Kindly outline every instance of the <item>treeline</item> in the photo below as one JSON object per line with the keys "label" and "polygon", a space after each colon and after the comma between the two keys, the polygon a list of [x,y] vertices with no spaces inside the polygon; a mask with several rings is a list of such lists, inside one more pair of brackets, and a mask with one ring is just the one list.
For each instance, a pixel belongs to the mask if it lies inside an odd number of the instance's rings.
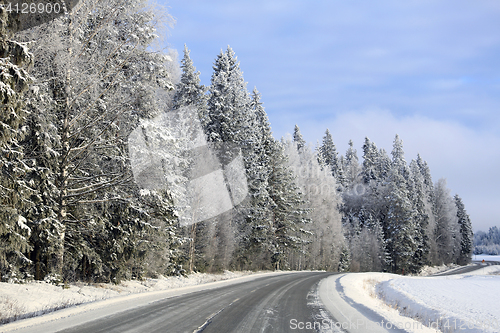
{"label": "treeline", "polygon": [[[73,11],[51,22],[14,35],[3,8],[1,18],[1,127],[0,145],[1,151],[0,269],[3,282],[30,279],[55,281],[118,281],[149,276],[185,274],[192,271],[215,272],[230,269],[267,269],[382,270],[400,273],[417,271],[422,265],[469,261],[472,248],[472,230],[460,196],[451,197],[443,179],[433,184],[427,164],[419,157],[407,165],[401,140],[396,136],[391,158],[367,139],[363,147],[363,163],[359,162],[353,143],[344,156],[336,151],[331,134],[327,131],[321,145],[314,150],[307,145],[296,126],[293,138],[275,140],[257,89],[249,93],[236,57],[230,46],[215,59],[210,87],[201,86],[199,76],[185,47],[180,73],[166,54],[153,51],[159,24],[168,23],[168,14],[148,6],[146,1],[81,1]],[[129,135],[136,129],[142,129],[145,142],[155,139],[146,131],[146,123],[166,112],[180,112],[186,108],[196,111],[208,143],[215,145],[222,142],[241,149],[248,187],[248,198],[230,211],[203,222],[181,224],[171,188],[144,188],[135,181],[130,159]]]}
{"label": "treeline", "polygon": [[[350,250],[350,271],[388,271],[398,273],[416,273],[425,265],[437,265],[449,263],[465,264],[470,261],[472,251],[473,233],[470,219],[466,212],[461,198],[457,194],[452,198],[443,178],[433,184],[428,164],[419,156],[408,164],[405,160],[402,141],[396,134],[390,158],[384,149],[380,149],[366,137],[363,147],[363,162],[359,163],[357,153],[351,140],[345,156],[338,154],[331,135],[327,129],[322,143],[317,149],[319,163],[327,168],[338,182],[338,191],[342,198],[341,210],[344,231]],[[294,137],[299,137],[297,126]]]}
{"label": "treeline", "polygon": [[474,254],[500,255],[500,229],[497,227],[490,227],[487,233],[483,231],[479,231],[474,234]]}

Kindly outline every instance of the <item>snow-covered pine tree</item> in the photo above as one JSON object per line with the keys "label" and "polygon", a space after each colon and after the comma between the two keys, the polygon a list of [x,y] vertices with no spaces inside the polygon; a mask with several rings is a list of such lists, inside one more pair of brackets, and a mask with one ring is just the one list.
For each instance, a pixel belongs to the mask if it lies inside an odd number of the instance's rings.
{"label": "snow-covered pine tree", "polygon": [[404,157],[403,142],[399,137],[400,136],[396,134],[393,144],[393,149],[391,152],[392,158],[391,169],[396,169],[403,178],[407,181],[409,180],[410,172],[407,164]]}
{"label": "snow-covered pine tree", "polygon": [[272,146],[270,163],[271,173],[268,181],[269,185],[268,191],[273,203],[272,212],[272,252],[272,264],[277,269],[289,269],[289,263],[287,257],[292,253],[298,251],[306,240],[303,234],[303,225],[308,222],[307,211],[302,208],[304,203],[299,190],[295,182],[294,176],[288,165],[283,143],[276,141]]}
{"label": "snow-covered pine tree", "polygon": [[344,171],[345,169],[345,175],[347,182],[347,186],[352,187],[360,182],[360,173],[361,169],[360,167],[356,149],[354,148],[352,140],[349,140],[349,147],[346,152],[345,161]]}
{"label": "snow-covered pine tree", "polygon": [[197,108],[201,123],[203,128],[206,128],[206,126],[209,121],[207,111],[207,96],[206,94],[207,88],[200,84],[199,71],[197,71],[190,57],[190,51],[185,44],[184,47],[184,56],[181,62],[182,73],[180,82],[176,85],[175,92],[173,99],[173,110],[177,109],[183,106],[191,106]]}
{"label": "snow-covered pine tree", "polygon": [[332,175],[335,176],[332,168],[335,164],[338,158],[338,154],[331,135],[328,128],[323,138],[322,143],[318,148],[318,154],[322,165],[323,163],[332,169]]}
{"label": "snow-covered pine tree", "polygon": [[268,189],[268,180],[271,172],[270,167],[271,154],[274,143],[268,118],[261,101],[261,94],[254,88],[250,105],[251,110],[255,113],[256,124],[255,129],[255,143],[252,150],[255,155],[252,163],[247,165],[247,173],[250,201],[247,205],[247,209],[245,221],[241,228],[242,238],[238,255],[238,260],[240,263],[240,267],[247,267],[253,269],[272,269],[271,263],[272,225],[271,215],[272,201],[269,196]]}
{"label": "snow-covered pine tree", "polygon": [[343,166],[339,158],[339,156],[329,130],[327,129],[324,136],[321,144],[318,149],[319,152],[318,157],[323,163],[330,169],[332,174],[336,179],[340,187],[346,185],[346,179],[344,173]]}
{"label": "snow-covered pine tree", "polygon": [[376,172],[378,176],[379,182],[382,182],[389,176],[391,168],[391,160],[385,149],[380,149],[379,151],[378,158],[376,164]]}
{"label": "snow-covered pine tree", "polygon": [[[258,158],[254,148],[257,143],[256,130],[256,115],[250,104],[250,99],[239,63],[233,50],[228,46],[226,52],[221,51],[214,63],[208,101],[208,122],[205,130],[210,145],[217,149],[219,160],[225,164],[235,158],[241,151],[247,173],[247,183],[252,183],[252,173],[251,169],[255,167]],[[226,221],[219,221],[215,227],[222,229],[217,233],[234,232],[235,225],[242,225],[247,207],[240,206],[240,210],[231,215],[220,216]],[[239,241],[234,235],[229,235],[220,238],[220,240],[225,239],[232,242]],[[223,255],[222,257],[228,258],[231,256]],[[221,247],[225,249],[229,247],[225,246]]]}
{"label": "snow-covered pine tree", "polygon": [[379,153],[375,143],[371,142],[369,138],[365,136],[365,141],[363,147],[363,151],[362,176],[364,184],[369,184],[372,180],[376,180],[381,176],[377,174],[376,165],[377,161],[379,158]]}
{"label": "snow-covered pine tree", "polygon": [[222,51],[217,57],[213,67],[214,71],[212,75],[208,101],[209,121],[206,128],[208,140],[214,142],[233,143],[241,146],[253,139],[252,128],[253,122],[248,120],[252,113],[248,113],[250,100],[239,64],[233,50],[228,46],[226,52]]}
{"label": "snow-covered pine tree", "polygon": [[0,168],[1,172],[0,185],[0,280],[15,280],[26,278],[19,275],[19,270],[24,269],[30,264],[30,260],[22,253],[27,253],[30,248],[28,240],[31,232],[26,219],[22,214],[25,209],[33,204],[30,199],[32,191],[29,184],[25,183],[25,175],[30,169],[29,165],[23,161],[23,151],[19,143],[26,131],[24,126],[25,118],[25,112],[22,98],[30,83],[31,79],[27,71],[33,61],[33,56],[29,52],[26,44],[20,43],[12,39],[12,34],[9,26],[7,10],[4,6],[0,6],[0,128]]}
{"label": "snow-covered pine tree", "polygon": [[392,271],[396,273],[407,273],[411,270],[412,264],[412,259],[418,247],[418,243],[415,237],[417,230],[415,223],[415,218],[412,204],[409,198],[408,182],[406,177],[409,175],[409,169],[405,161],[402,143],[397,134],[393,146],[392,155],[393,157],[391,170],[388,179],[388,190],[386,196],[387,214],[383,223],[384,231],[387,241],[387,249],[390,254],[392,263]]}
{"label": "snow-covered pine tree", "polygon": [[473,231],[470,218],[465,209],[465,207],[461,198],[457,193],[454,197],[455,203],[457,210],[458,223],[460,227],[461,242],[460,251],[460,255],[458,259],[458,264],[463,265],[470,263],[473,250],[474,246],[474,238]]}
{"label": "snow-covered pine tree", "polygon": [[299,128],[297,124],[296,126],[295,124],[293,136],[293,140],[296,144],[299,151],[306,145],[306,141],[304,140]]}
{"label": "snow-covered pine tree", "polygon": [[428,232],[429,217],[426,205],[425,188],[424,180],[417,162],[413,159],[410,164],[410,181],[409,192],[415,215],[414,219],[416,226],[416,231],[415,238],[418,246],[412,261],[411,271],[415,273],[419,271],[424,265],[428,265],[430,263],[429,256],[430,248]]}
{"label": "snow-covered pine tree", "polygon": [[31,184],[33,191],[31,199],[35,205],[23,210],[32,231],[29,241],[32,247],[30,258],[33,263],[33,275],[36,280],[42,280],[49,272],[50,262],[56,250],[60,245],[60,236],[58,232],[62,228],[57,218],[57,199],[59,191],[55,183],[55,170],[57,170],[58,153],[52,148],[58,146],[59,139],[56,128],[52,123],[53,116],[49,113],[39,111],[46,109],[50,100],[36,94],[40,83],[36,82],[32,86],[30,92],[26,94],[28,114],[27,121],[28,131],[22,142],[25,153],[24,159],[32,165],[26,176],[26,181]]}

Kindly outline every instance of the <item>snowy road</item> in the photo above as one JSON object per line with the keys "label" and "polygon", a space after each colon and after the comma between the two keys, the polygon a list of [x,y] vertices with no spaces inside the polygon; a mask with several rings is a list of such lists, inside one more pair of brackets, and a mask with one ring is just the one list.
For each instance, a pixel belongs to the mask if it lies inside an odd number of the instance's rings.
{"label": "snowy road", "polygon": [[500,261],[485,261],[484,263],[478,260],[473,260],[473,265],[467,266],[459,267],[455,269],[449,270],[442,273],[434,274],[436,276],[444,276],[460,274],[464,274],[476,271],[488,266],[500,265]]}
{"label": "snowy road", "polygon": [[[376,283],[395,279],[403,282],[414,278],[416,287],[421,279],[425,282],[426,288],[417,291],[416,295],[423,295],[426,289],[437,295],[443,286],[433,287],[432,281],[448,277],[423,278],[394,276],[386,273],[366,273],[340,274],[317,272],[298,272],[282,273],[276,272],[195,286],[126,296],[77,306],[45,315],[0,326],[0,332],[12,331],[21,332],[196,332],[348,332],[436,332],[407,317],[402,317],[395,308],[381,311],[381,301],[373,297]],[[450,274],[468,273],[472,268],[484,270],[485,264],[452,269]],[[469,289],[466,284],[458,289]],[[485,269],[497,269],[491,265]]]}
{"label": "snowy road", "polygon": [[[172,297],[165,298],[123,311],[104,316],[102,315],[103,309],[92,310],[69,317],[45,323],[16,332],[104,332],[108,333],[117,332],[228,332],[317,332],[313,329],[306,329],[307,324],[329,319],[324,311],[320,308],[316,291],[318,282],[332,274],[320,272],[300,272],[300,273],[273,275],[211,289],[192,292]],[[130,299],[129,305],[134,305],[135,299]],[[96,320],[88,319],[102,317]]]}

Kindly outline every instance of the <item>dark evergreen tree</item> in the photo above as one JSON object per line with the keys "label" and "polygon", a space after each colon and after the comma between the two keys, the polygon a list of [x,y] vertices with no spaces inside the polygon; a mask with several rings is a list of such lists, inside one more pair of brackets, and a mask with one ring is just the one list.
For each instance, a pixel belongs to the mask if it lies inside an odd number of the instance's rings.
{"label": "dark evergreen tree", "polygon": [[411,270],[414,272],[418,272],[424,265],[430,264],[429,256],[430,246],[428,232],[429,218],[428,211],[426,207],[425,186],[422,174],[420,172],[417,162],[413,159],[410,165],[411,175],[409,189],[410,199],[413,205],[414,213],[414,219],[416,228],[415,239],[417,243],[417,249],[413,258]]}
{"label": "dark evergreen tree", "polygon": [[[0,6],[0,161],[0,262],[0,280],[15,280],[25,278],[27,273],[26,268],[31,262],[25,254],[31,249],[28,239],[32,231],[28,225],[26,217],[22,215],[25,210],[33,205],[30,199],[32,192],[29,184],[25,182],[25,176],[30,170],[30,163],[23,160],[23,151],[20,142],[27,129],[23,126],[26,118],[23,102],[23,93],[28,89],[31,79],[26,70],[32,65],[33,57],[28,51],[27,45],[13,40],[11,26],[15,22],[9,22],[6,6]],[[24,272],[19,272],[20,267]]]}
{"label": "dark evergreen tree", "polygon": [[269,194],[272,200],[272,260],[273,266],[277,269],[289,269],[287,258],[291,251],[297,251],[307,241],[303,234],[304,229],[303,224],[308,223],[307,212],[303,207],[304,201],[298,188],[294,181],[294,175],[288,167],[283,144],[277,141],[272,145],[270,165],[271,171],[269,179]]}
{"label": "dark evergreen tree", "polygon": [[461,242],[460,245],[460,255],[458,259],[458,264],[464,265],[470,263],[473,250],[473,241],[474,237],[471,223],[470,218],[466,211],[461,197],[457,194],[454,198],[457,209],[457,213],[458,223],[460,227]]}
{"label": "dark evergreen tree", "polygon": [[340,186],[346,186],[346,181],[344,173],[343,166],[340,159],[331,135],[328,129],[327,129],[323,138],[322,144],[318,148],[318,160],[320,163],[320,165],[324,165],[330,169],[333,177],[335,177]]}
{"label": "dark evergreen tree", "polygon": [[306,143],[304,139],[297,124],[296,126],[295,124],[293,136],[293,140],[296,144],[299,151],[304,147]]}
{"label": "dark evergreen tree", "polygon": [[28,96],[27,107],[30,113],[27,119],[27,126],[29,130],[22,142],[25,152],[25,159],[31,163],[31,170],[26,175],[26,181],[31,184],[34,190],[31,196],[34,205],[25,210],[25,215],[32,230],[30,237],[30,242],[32,246],[30,257],[33,263],[33,274],[35,279],[41,280],[47,275],[57,248],[61,247],[62,238],[58,231],[62,228],[57,218],[57,203],[56,198],[60,195],[56,185],[54,172],[57,168],[58,152],[52,148],[58,146],[59,140],[56,129],[52,124],[52,115],[39,111],[47,106],[41,107],[44,103],[44,99],[32,92],[38,87],[34,85]]}
{"label": "dark evergreen tree", "polygon": [[366,137],[363,147],[363,156],[362,173],[363,183],[368,184],[373,180],[377,180],[380,176],[376,170],[377,162],[379,158],[379,153],[374,143],[370,141],[368,137]]}

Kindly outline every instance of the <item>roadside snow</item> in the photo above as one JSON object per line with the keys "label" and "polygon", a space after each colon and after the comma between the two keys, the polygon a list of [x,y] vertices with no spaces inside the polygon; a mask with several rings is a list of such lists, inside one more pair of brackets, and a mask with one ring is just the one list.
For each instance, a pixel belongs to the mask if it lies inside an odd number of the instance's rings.
{"label": "roadside snow", "polygon": [[432,275],[446,271],[448,271],[452,269],[461,267],[463,267],[455,264],[444,264],[446,265],[436,266],[424,266],[421,271],[416,275],[421,276],[428,276]]}
{"label": "roadside snow", "polygon": [[408,332],[413,332],[424,333],[431,332],[435,333],[440,331],[425,326],[420,322],[413,318],[402,316],[399,310],[390,304],[386,304],[383,300],[379,298],[379,292],[376,285],[401,277],[399,275],[384,273],[377,273],[371,272],[369,273],[359,273],[347,274],[340,279],[340,283],[344,290],[345,296],[357,303],[365,306],[385,319],[384,322],[380,321],[376,324],[387,329],[394,327],[401,328]]}
{"label": "roadside snow", "polygon": [[[485,266],[475,271],[461,275],[424,277],[414,276],[403,276],[386,273],[353,273],[330,279],[338,279],[344,293],[339,293],[342,297],[365,306],[382,317],[388,322],[395,324],[409,332],[500,332],[500,308],[498,304],[498,295],[500,295],[500,265],[494,266]],[[426,274],[432,274],[436,272],[432,269],[427,269]],[[330,289],[329,294],[334,293],[339,290]],[[493,261],[498,259],[487,258]]]}
{"label": "roadside snow", "polygon": [[197,273],[191,274],[186,277],[164,277],[157,279],[148,279],[141,281],[125,281],[118,285],[101,283],[95,284],[76,283],[70,285],[67,289],[47,283],[37,281],[24,284],[0,283],[0,325],[19,319],[37,316],[60,309],[80,304],[126,295],[154,291],[167,290],[184,287],[204,284],[212,282],[232,279],[252,274],[254,272],[231,272],[227,271],[222,274],[211,274]]}
{"label": "roadside snow", "polygon": [[500,308],[498,304],[498,296],[500,292],[500,276],[454,275],[455,276],[429,277],[424,278],[418,277],[398,277],[380,283],[376,288],[378,294],[386,303],[395,307],[404,315],[415,318],[428,326],[450,332],[458,331],[475,332],[500,332]]}

